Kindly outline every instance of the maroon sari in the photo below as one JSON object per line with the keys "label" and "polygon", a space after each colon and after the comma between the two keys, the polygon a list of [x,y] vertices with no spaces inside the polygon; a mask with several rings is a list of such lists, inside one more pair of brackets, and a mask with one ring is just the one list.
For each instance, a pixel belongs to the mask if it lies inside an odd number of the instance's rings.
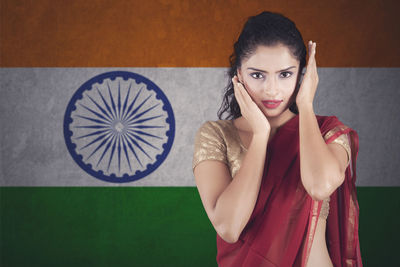
{"label": "maroon sari", "polygon": [[[261,186],[256,204],[248,223],[242,232],[237,242],[232,244],[225,242],[217,233],[217,261],[219,266],[224,267],[246,266],[250,267],[265,266],[305,266],[309,255],[321,207],[323,201],[314,201],[305,190],[300,179],[299,128],[299,114],[284,124],[269,141]],[[330,209],[327,221],[326,238],[329,254],[334,266],[362,266],[358,233],[358,224],[359,208],[356,193],[356,160],[358,152],[358,135],[354,130],[344,125],[334,116],[317,116],[318,123],[322,134],[326,139],[326,143],[332,142],[335,138],[344,133],[349,133],[352,156],[351,161],[345,172],[345,181],[330,197]]]}

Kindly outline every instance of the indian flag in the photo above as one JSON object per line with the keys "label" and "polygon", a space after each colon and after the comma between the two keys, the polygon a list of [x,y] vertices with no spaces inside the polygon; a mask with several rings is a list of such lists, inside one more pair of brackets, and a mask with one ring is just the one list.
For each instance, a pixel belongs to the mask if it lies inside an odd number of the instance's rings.
{"label": "indian flag", "polygon": [[279,12],[294,20],[306,41],[312,39],[318,43],[317,61],[320,81],[315,100],[315,113],[322,115],[334,115],[359,133],[360,147],[357,165],[357,181],[360,210],[360,238],[362,258],[365,266],[395,266],[397,261],[400,196],[400,144],[399,133],[400,71],[398,1],[305,1],[180,1],[176,0],[142,1],[54,1],[44,0],[30,1],[0,0],[0,266],[216,266],[216,234],[205,212],[196,188],[191,166],[195,131],[205,120],[217,120],[216,114],[222,100],[222,91],[227,82],[228,59],[234,42],[247,18],[264,10]]}

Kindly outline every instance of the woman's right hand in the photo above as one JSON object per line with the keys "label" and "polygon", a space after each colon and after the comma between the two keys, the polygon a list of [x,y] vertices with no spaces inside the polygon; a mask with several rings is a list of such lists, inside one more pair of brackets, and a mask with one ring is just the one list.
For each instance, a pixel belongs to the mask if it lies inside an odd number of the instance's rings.
{"label": "woman's right hand", "polygon": [[247,121],[249,123],[254,135],[259,134],[270,134],[271,127],[268,120],[260,109],[257,105],[252,99],[246,90],[243,84],[239,82],[238,77],[235,75],[232,80],[234,87],[234,91],[235,97],[239,105],[242,115]]}

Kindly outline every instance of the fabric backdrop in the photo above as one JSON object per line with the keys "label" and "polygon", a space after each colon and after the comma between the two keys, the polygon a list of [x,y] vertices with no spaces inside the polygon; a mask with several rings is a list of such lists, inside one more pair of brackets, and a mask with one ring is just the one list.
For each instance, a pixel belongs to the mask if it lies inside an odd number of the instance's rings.
{"label": "fabric backdrop", "polygon": [[[191,168],[194,134],[205,120],[215,120],[227,79],[226,73],[233,43],[247,17],[268,10],[282,13],[295,21],[305,40],[317,41],[317,62],[320,81],[314,104],[316,113],[320,115],[335,115],[344,123],[357,131],[361,139],[357,167],[357,186],[360,209],[360,242],[364,266],[392,266],[400,263],[397,258],[400,197],[400,139],[399,135],[400,67],[400,32],[398,15],[399,1],[315,1],[210,1],[176,1],[170,0],[148,1],[54,1],[44,0],[30,1],[0,0],[0,266],[113,266],[216,266],[215,232],[204,211],[195,184]],[[107,182],[91,176],[76,163],[68,151],[63,132],[64,116],[69,102],[79,87],[95,76],[109,71],[128,71],[142,75],[157,85],[171,104],[175,120],[175,135],[170,152],[157,169],[139,180],[126,183]]]}

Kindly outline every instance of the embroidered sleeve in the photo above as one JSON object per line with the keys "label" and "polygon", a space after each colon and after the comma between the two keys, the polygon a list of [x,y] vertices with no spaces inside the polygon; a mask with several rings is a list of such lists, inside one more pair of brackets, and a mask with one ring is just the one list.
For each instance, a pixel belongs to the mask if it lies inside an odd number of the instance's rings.
{"label": "embroidered sleeve", "polygon": [[223,138],[220,132],[213,126],[211,122],[207,121],[201,126],[197,132],[195,137],[194,152],[192,164],[192,170],[201,162],[205,160],[216,160],[221,161],[228,164],[226,153],[226,146]]}
{"label": "embroidered sleeve", "polygon": [[[341,134],[332,141],[330,142],[329,143],[335,143],[340,145],[343,146],[347,153],[348,159],[347,165],[349,164],[351,156],[351,151],[350,147],[348,134]],[[335,127],[335,128],[327,132],[324,137],[325,142],[327,142],[328,143],[329,139],[338,131],[342,129],[342,128]],[[347,126],[342,126],[345,127]]]}

